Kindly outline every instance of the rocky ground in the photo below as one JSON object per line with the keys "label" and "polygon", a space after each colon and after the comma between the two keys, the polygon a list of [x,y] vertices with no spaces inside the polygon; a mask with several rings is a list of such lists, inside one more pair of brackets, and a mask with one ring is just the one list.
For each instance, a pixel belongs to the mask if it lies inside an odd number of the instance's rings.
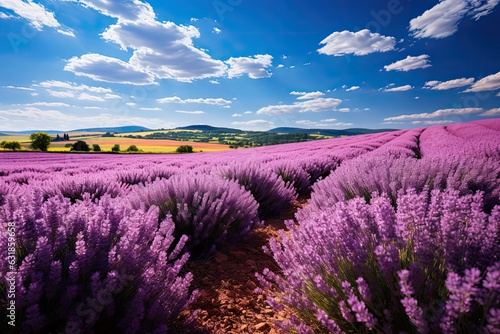
{"label": "rocky ground", "polygon": [[262,246],[266,245],[271,237],[276,237],[278,229],[283,229],[285,220],[292,219],[298,207],[302,206],[306,200],[298,200],[293,207],[281,216],[267,221],[264,227],[255,230],[250,238],[237,244],[227,244],[218,252],[208,259],[190,262],[187,269],[194,274],[193,286],[200,291],[200,295],[189,311],[200,310],[196,326],[202,333],[257,333],[280,334],[284,332],[275,326],[276,321],[282,321],[290,315],[284,311],[276,312],[266,303],[265,296],[253,292],[258,284],[255,273],[262,272],[266,267],[274,271],[280,271],[272,257],[264,253]]}

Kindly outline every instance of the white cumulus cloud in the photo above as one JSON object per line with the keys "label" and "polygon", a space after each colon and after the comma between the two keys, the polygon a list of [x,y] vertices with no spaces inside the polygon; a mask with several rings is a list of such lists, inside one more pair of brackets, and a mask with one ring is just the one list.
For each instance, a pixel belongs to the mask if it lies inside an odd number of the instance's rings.
{"label": "white cumulus cloud", "polygon": [[469,89],[465,90],[465,92],[473,92],[488,91],[500,89],[500,72],[498,72],[498,73],[487,76],[482,79],[479,80],[472,85]]}
{"label": "white cumulus cloud", "polygon": [[119,59],[105,56],[98,54],[86,54],[80,57],[74,57],[68,60],[67,64],[65,65],[64,70],[71,72],[78,76],[88,77],[96,81],[115,83],[141,85],[148,85],[154,83],[154,78],[150,73],[146,73],[142,68],[132,65]]}
{"label": "white cumulus cloud", "polygon": [[425,113],[415,114],[403,115],[392,117],[385,118],[384,121],[400,121],[418,119],[429,119],[448,116],[459,115],[466,115],[478,113],[483,112],[483,108],[451,108],[449,109],[441,109],[436,111],[432,113]]}
{"label": "white cumulus cloud", "polygon": [[305,100],[318,98],[324,96],[324,93],[320,92],[321,91],[318,91],[314,92],[307,93],[303,92],[292,92],[289,94],[294,95],[299,95],[301,96],[297,97],[297,100]]}
{"label": "white cumulus cloud", "polygon": [[354,91],[360,89],[360,86],[353,86],[351,87],[346,89],[346,91]]}
{"label": "white cumulus cloud", "polygon": [[291,104],[270,105],[266,107],[261,108],[256,112],[257,114],[278,115],[295,113],[314,112],[319,112],[324,111],[333,110],[343,101],[335,98],[316,98],[302,101],[298,101]]}
{"label": "white cumulus cloud", "polygon": [[155,21],[149,22],[136,21],[124,23],[119,22],[109,27],[102,35],[105,40],[118,44],[124,50],[131,49],[135,50],[130,58],[129,63],[148,72],[160,79],[173,79],[186,82],[198,79],[223,76],[228,68],[222,61],[211,58],[206,52],[193,46],[193,39],[201,37],[198,29],[192,26],[177,25],[172,22],[159,22]]}
{"label": "white cumulus cloud", "polygon": [[26,87],[19,86],[15,86],[9,85],[7,86],[1,86],[1,88],[12,89],[18,90],[31,91],[35,91],[35,89]]}
{"label": "white cumulus cloud", "polygon": [[412,89],[414,88],[410,85],[403,85],[405,86],[394,87],[385,89],[384,91],[387,92],[400,92],[407,91]]}
{"label": "white cumulus cloud", "polygon": [[419,16],[411,20],[409,29],[411,34],[417,38],[444,38],[453,35],[458,29],[458,25],[465,16],[469,16],[473,19],[477,20],[483,16],[487,15],[493,11],[494,7],[496,7],[500,0],[442,0],[436,5]]}
{"label": "white cumulus cloud", "polygon": [[76,37],[73,31],[74,30],[68,29],[57,29],[56,31],[60,33],[61,34],[71,37]]}
{"label": "white cumulus cloud", "polygon": [[272,66],[272,62],[273,56],[266,54],[259,54],[252,57],[239,57],[235,58],[231,57],[230,59],[226,61],[226,64],[229,65],[228,76],[230,78],[238,77],[242,75],[247,74],[249,78],[253,79],[268,78],[272,75],[267,69]]}
{"label": "white cumulus cloud", "polygon": [[79,100],[94,101],[99,102],[103,102],[105,101],[102,97],[94,95],[93,95],[86,93],[82,93],[76,98]]}
{"label": "white cumulus cloud", "polygon": [[141,109],[139,110],[150,111],[164,111],[161,108],[157,107],[142,107],[138,109]]}
{"label": "white cumulus cloud", "polygon": [[[79,4],[96,10],[102,14],[117,19],[116,23],[111,25],[103,32],[102,37],[106,41],[117,44],[125,51],[129,49],[133,50],[131,58],[126,61],[101,55],[73,57],[65,68],[79,75],[102,81],[140,85],[155,83],[155,79],[171,79],[183,82],[189,82],[199,79],[226,76],[228,67],[222,60],[213,59],[204,49],[195,47],[193,40],[200,37],[200,31],[195,27],[190,25],[186,26],[164,21],[156,21],[156,15],[150,4],[137,0],[112,1],[100,0],[80,0]],[[101,74],[101,69],[105,64],[110,64],[105,76]],[[85,57],[85,66],[72,64]],[[130,73],[131,78],[124,73]]]}
{"label": "white cumulus cloud", "polygon": [[460,79],[455,79],[443,82],[434,80],[426,82],[423,88],[427,89],[438,90],[446,90],[461,87],[470,85],[474,83],[474,78],[458,78]]}
{"label": "white cumulus cloud", "polygon": [[41,88],[45,89],[47,93],[48,93],[52,96],[60,98],[74,98],[80,100],[102,102],[106,100],[117,99],[121,99],[121,96],[114,94],[110,88],[95,86],[90,86],[67,81],[49,80],[33,84],[32,87]]}
{"label": "white cumulus cloud", "polygon": [[[42,31],[44,27],[54,28],[57,31],[62,34],[74,37],[74,34],[68,29],[62,27],[55,17],[54,13],[48,10],[41,4],[36,3],[31,0],[24,1],[20,0],[0,0],[0,7],[8,9],[14,12],[18,16],[28,21],[33,27],[39,31]],[[6,19],[12,18],[14,16],[1,13],[0,19]]]}
{"label": "white cumulus cloud", "polygon": [[16,18],[15,16],[7,14],[3,12],[0,12],[0,19],[11,19]]}
{"label": "white cumulus cloud", "polygon": [[348,54],[352,54],[360,56],[378,52],[385,52],[394,50],[396,42],[395,38],[381,35],[377,33],[371,33],[368,29],[364,29],[357,32],[346,31],[334,32],[320,42],[320,44],[326,44],[317,51],[321,54],[337,56],[342,56]]}
{"label": "white cumulus cloud", "polygon": [[222,98],[195,98],[197,99],[189,98],[184,100],[176,96],[172,96],[174,97],[167,97],[159,99],[157,99],[157,102],[162,103],[174,103],[181,104],[192,103],[203,104],[221,106],[227,106],[229,105],[233,102]]}
{"label": "white cumulus cloud", "polygon": [[99,12],[104,15],[118,19],[120,22],[141,21],[154,21],[156,16],[153,9],[150,4],[137,0],[124,0],[120,1],[98,0],[72,0],[73,2],[77,2],[85,7],[91,8]]}
{"label": "white cumulus cloud", "polygon": [[404,59],[400,60],[388,65],[384,66],[385,71],[404,71],[404,72],[412,70],[419,69],[427,68],[433,66],[429,62],[428,55],[424,54],[419,56],[408,56]]}
{"label": "white cumulus cloud", "polygon": [[203,114],[206,112],[197,110],[195,111],[191,111],[179,110],[174,111],[177,113],[190,114]]}
{"label": "white cumulus cloud", "polygon": [[500,116],[500,108],[494,108],[480,114],[479,116],[483,116],[487,117],[488,116]]}
{"label": "white cumulus cloud", "polygon": [[471,15],[473,19],[477,20],[483,16],[490,14],[500,1],[500,0],[470,0],[470,2],[474,8],[472,11]]}
{"label": "white cumulus cloud", "polygon": [[34,103],[26,104],[26,106],[34,106],[51,107],[71,107],[68,104],[59,102],[36,102]]}
{"label": "white cumulus cloud", "polygon": [[70,91],[53,91],[55,90],[48,89],[47,92],[52,96],[59,98],[73,98],[75,97],[75,93]]}
{"label": "white cumulus cloud", "polygon": [[112,90],[109,88],[100,87],[96,86],[91,86],[70,82],[66,82],[54,80],[50,80],[48,81],[44,81],[34,85],[34,86],[49,89],[62,89],[74,91],[87,91],[95,93],[112,93]]}

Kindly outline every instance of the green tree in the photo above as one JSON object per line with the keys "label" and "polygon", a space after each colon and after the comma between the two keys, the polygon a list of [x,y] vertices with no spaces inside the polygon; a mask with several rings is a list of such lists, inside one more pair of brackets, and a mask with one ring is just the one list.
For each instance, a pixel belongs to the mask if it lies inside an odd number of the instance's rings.
{"label": "green tree", "polygon": [[87,152],[90,151],[90,148],[88,144],[84,141],[78,141],[74,143],[71,149],[71,151],[83,151]]}
{"label": "green tree", "polygon": [[30,139],[32,143],[30,147],[36,150],[47,151],[49,146],[50,146],[50,137],[47,133],[41,132],[37,132],[39,133],[34,133],[30,135]]}
{"label": "green tree", "polygon": [[100,146],[97,144],[93,144],[93,151],[98,152],[102,151],[101,150]]}
{"label": "green tree", "polygon": [[135,145],[131,145],[125,150],[128,152],[139,152],[139,150],[137,146]]}
{"label": "green tree", "polygon": [[179,146],[176,150],[177,153],[193,153],[193,147],[190,145],[181,145],[183,146]]}
{"label": "green tree", "polygon": [[111,149],[112,152],[119,152],[120,150],[120,146],[119,144],[115,144]]}
{"label": "green tree", "polygon": [[0,143],[0,147],[5,149],[9,149],[14,151],[19,150],[23,149],[22,148],[21,144],[17,141],[3,141]]}

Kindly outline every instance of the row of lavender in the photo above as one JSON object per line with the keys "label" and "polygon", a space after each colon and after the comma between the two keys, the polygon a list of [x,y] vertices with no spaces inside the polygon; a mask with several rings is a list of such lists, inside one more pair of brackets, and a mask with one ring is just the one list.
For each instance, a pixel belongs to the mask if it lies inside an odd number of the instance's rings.
{"label": "row of lavender", "polygon": [[280,267],[280,274],[267,270],[258,276],[262,286],[279,289],[280,295],[268,298],[269,303],[278,310],[288,307],[296,310],[296,316],[280,324],[284,329],[301,333],[371,332],[396,333],[402,332],[431,333],[500,333],[500,120],[495,120],[408,131],[396,140],[368,153],[345,162],[329,176],[315,184],[309,204],[296,214],[298,223],[287,221],[288,232],[280,231],[279,240],[272,239],[268,250]]}
{"label": "row of lavender", "polygon": [[[453,126],[412,130],[209,154],[159,156],[155,155],[122,156],[118,155],[2,154],[0,169],[0,247],[7,250],[13,240],[15,247],[15,258],[2,258],[0,265],[0,288],[6,292],[11,277],[15,276],[17,318],[23,331],[94,332],[118,330],[132,333],[148,331],[180,331],[179,313],[196,297],[196,291],[189,291],[192,275],[183,273],[182,268],[188,259],[211,254],[222,242],[238,240],[269,217],[278,214],[299,195],[307,195],[313,189],[310,205],[298,214],[300,229],[289,222],[292,236],[284,242],[283,255],[296,257],[296,262],[280,262],[281,248],[272,242],[274,255],[286,275],[288,267],[304,260],[301,273],[318,273],[318,263],[308,259],[309,251],[319,245],[310,237],[307,247],[298,243],[301,233],[310,233],[321,226],[334,226],[339,211],[360,215],[385,198],[392,206],[400,208],[399,201],[414,190],[420,194],[428,188],[459,190],[449,196],[476,196],[472,202],[489,214],[487,221],[498,245],[498,202],[500,121],[486,121]],[[296,296],[282,299],[299,310],[296,321],[283,325],[326,330],[334,328],[335,313],[313,302],[320,285],[309,276],[279,278],[268,273],[283,288],[284,297],[294,291],[302,297],[297,305],[291,302]],[[370,202],[368,209],[343,201],[362,195]],[[391,234],[387,252],[393,254],[401,243]],[[336,258],[339,253],[320,251],[323,256]],[[9,300],[5,294],[1,299],[3,313]],[[484,206],[480,202],[476,190],[484,191]],[[329,306],[332,296],[322,293],[323,298]],[[387,219],[403,211],[399,209],[392,216],[386,207]],[[353,205],[351,211],[336,205]],[[336,284],[325,278],[330,290]],[[316,224],[321,214],[326,224]],[[334,271],[325,273],[326,277],[336,277]],[[499,260],[495,252],[489,263]],[[409,192],[399,196],[400,188]],[[384,198],[373,192],[386,193]],[[444,267],[443,275],[451,269]],[[6,232],[14,230],[13,237]],[[413,326],[408,320],[404,325]]]}

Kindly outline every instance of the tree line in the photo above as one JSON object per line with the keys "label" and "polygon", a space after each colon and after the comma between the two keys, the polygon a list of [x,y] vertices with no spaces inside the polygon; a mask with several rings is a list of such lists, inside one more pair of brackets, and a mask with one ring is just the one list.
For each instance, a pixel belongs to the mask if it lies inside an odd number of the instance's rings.
{"label": "tree line", "polygon": [[51,139],[51,141],[69,141],[70,139],[70,138],[69,134],[64,133],[62,138],[58,133],[54,139]]}

